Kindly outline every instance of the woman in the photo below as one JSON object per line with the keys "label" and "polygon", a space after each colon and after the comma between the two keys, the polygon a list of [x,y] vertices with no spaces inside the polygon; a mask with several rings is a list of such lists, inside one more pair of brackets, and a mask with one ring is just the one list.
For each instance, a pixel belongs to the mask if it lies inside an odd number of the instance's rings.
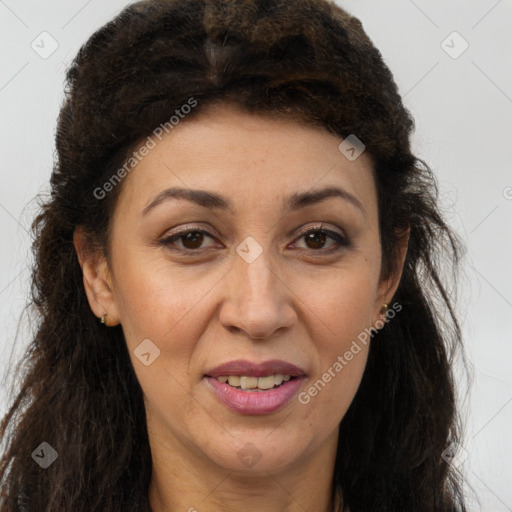
{"label": "woman", "polygon": [[440,278],[440,254],[449,255],[455,271],[461,245],[438,211],[435,180],[429,168],[410,152],[413,121],[401,101],[393,77],[357,20],[327,0],[227,1],[147,0],[129,6],[88,40],[71,65],[56,137],[58,159],[51,179],[52,193],[34,222],[33,302],[41,321],[26,357],[22,388],[3,421],[2,511],[238,511],[464,511],[461,480],[445,453],[459,438],[451,362],[453,351],[463,348],[448,289]]}

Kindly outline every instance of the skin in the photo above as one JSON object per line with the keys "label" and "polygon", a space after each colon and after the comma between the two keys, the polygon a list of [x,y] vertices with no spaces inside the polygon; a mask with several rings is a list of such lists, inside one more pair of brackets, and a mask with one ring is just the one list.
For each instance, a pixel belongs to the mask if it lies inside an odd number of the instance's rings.
{"label": "skin", "polygon": [[[260,416],[239,414],[222,405],[203,377],[206,370],[239,357],[257,362],[273,359],[282,359],[303,368],[307,376],[299,391],[307,390],[348,350],[358,334],[386,317],[381,312],[382,303],[390,303],[399,283],[407,242],[402,245],[398,273],[380,281],[381,259],[376,191],[370,161],[365,154],[351,162],[337,149],[342,140],[323,129],[248,113],[231,104],[212,106],[195,119],[181,121],[125,178],[112,221],[109,261],[87,249],[83,231],[77,228],[74,239],[91,308],[97,317],[107,314],[106,328],[121,323],[132,362],[143,391],[154,467],[149,494],[153,512],[196,511],[239,511],[241,507],[254,512],[332,511],[331,493],[339,424],[355,395],[366,364],[369,343],[306,405],[295,397],[281,410]],[[143,216],[142,211],[161,191],[175,186],[216,192],[233,201],[234,212],[205,208],[182,199],[164,201]],[[285,199],[293,193],[320,189],[331,184],[350,192],[361,202],[364,211],[337,196],[288,213],[284,207]],[[298,229],[317,228],[322,221],[326,228],[349,238],[349,246],[341,246],[328,236],[310,241]],[[149,339],[160,349],[160,355],[147,367],[133,353],[144,339]],[[235,250],[250,235],[263,248],[260,257],[248,264]],[[158,241],[183,229],[206,229],[214,238],[178,239],[164,247]],[[236,454],[250,441],[261,457],[251,468],[244,465]],[[197,255],[179,255],[179,248],[197,251]],[[340,250],[330,253],[326,250],[338,246]]]}

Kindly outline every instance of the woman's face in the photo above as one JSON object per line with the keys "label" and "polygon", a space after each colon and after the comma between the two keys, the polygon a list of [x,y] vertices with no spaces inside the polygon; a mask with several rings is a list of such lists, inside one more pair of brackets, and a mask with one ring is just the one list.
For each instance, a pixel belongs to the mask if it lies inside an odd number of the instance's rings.
{"label": "woman's face", "polygon": [[[321,129],[246,113],[233,106],[213,107],[195,119],[182,121],[150,151],[125,179],[113,218],[108,278],[104,289],[98,283],[102,270],[85,282],[92,308],[98,316],[107,313],[107,325],[121,324],[134,368],[144,394],[149,435],[156,457],[165,453],[166,465],[187,459],[197,471],[208,466],[258,474],[284,471],[303,466],[308,461],[327,457],[332,469],[339,425],[356,392],[365,367],[369,344],[361,343],[361,334],[384,318],[379,309],[393,296],[398,280],[379,282],[381,260],[376,189],[366,154],[350,160],[337,148],[343,140]],[[341,192],[321,194],[324,189]]]}

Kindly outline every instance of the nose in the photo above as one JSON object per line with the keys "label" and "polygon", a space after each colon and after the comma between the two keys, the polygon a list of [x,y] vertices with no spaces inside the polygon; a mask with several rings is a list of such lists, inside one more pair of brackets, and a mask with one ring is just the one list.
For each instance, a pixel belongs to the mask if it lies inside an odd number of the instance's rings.
{"label": "nose", "polygon": [[286,276],[272,268],[267,254],[265,250],[250,264],[236,254],[233,262],[234,268],[226,275],[225,295],[221,308],[219,318],[221,325],[232,334],[238,334],[242,332],[250,338],[259,340],[272,338],[278,331],[281,335],[293,326],[296,320],[296,314],[293,307],[293,295],[288,282]]}

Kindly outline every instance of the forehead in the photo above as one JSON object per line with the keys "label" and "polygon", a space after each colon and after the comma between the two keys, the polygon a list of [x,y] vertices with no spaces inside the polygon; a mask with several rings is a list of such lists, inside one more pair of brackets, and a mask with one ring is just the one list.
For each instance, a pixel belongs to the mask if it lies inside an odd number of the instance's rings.
{"label": "forehead", "polygon": [[358,159],[350,160],[340,151],[339,146],[343,139],[319,127],[305,125],[289,119],[272,119],[265,115],[249,113],[234,105],[222,105],[209,108],[192,119],[185,119],[170,132],[158,140],[125,179],[118,207],[136,209],[141,213],[157,195],[168,188],[200,189],[214,191],[231,198],[229,202],[232,213],[249,206],[253,207],[255,195],[261,204],[273,205],[296,192],[301,192],[329,187],[337,187],[356,197],[370,210],[376,199],[371,161],[364,153]]}

